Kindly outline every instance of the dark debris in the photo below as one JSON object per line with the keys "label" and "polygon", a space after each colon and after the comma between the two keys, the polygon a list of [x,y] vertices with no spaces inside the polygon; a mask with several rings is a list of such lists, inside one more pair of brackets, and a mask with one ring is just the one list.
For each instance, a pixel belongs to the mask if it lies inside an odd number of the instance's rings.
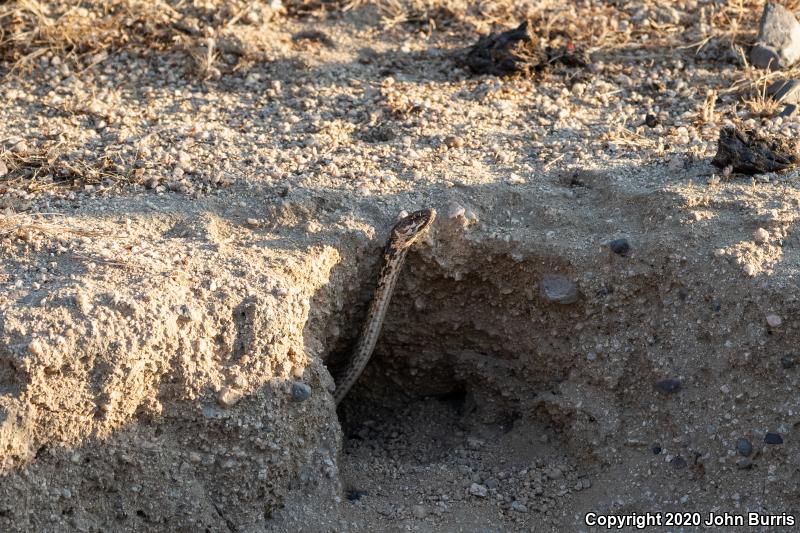
{"label": "dark debris", "polygon": [[797,165],[799,160],[795,145],[789,140],[779,136],[764,136],[752,130],[740,130],[734,127],[726,127],[721,130],[718,145],[718,151],[711,163],[722,169],[731,167],[732,172],[749,175],[761,173],[782,171]]}
{"label": "dark debris", "polygon": [[571,43],[558,47],[540,47],[530,32],[527,20],[514,29],[481,37],[476,44],[471,47],[464,61],[465,65],[475,74],[508,75],[519,73],[528,74],[541,71],[554,64],[559,64],[568,68],[585,68],[589,62],[588,54]]}

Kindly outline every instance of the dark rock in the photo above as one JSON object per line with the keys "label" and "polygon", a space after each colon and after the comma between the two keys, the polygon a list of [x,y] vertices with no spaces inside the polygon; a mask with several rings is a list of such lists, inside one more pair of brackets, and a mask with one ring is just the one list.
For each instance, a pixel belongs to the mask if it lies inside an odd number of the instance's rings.
{"label": "dark rock", "polygon": [[354,489],[348,491],[346,496],[349,501],[358,501],[364,496],[368,495],[368,491]]}
{"label": "dark rock", "polygon": [[630,246],[628,240],[623,238],[612,240],[609,244],[610,249],[615,253],[622,256],[626,256],[630,250]]}
{"label": "dark rock", "polygon": [[676,469],[682,469],[687,467],[687,463],[685,459],[681,456],[677,455],[670,460],[670,464]]}
{"label": "dark rock", "polygon": [[800,81],[792,79],[790,80],[778,80],[769,85],[766,90],[767,95],[777,102],[789,104],[795,104],[800,102]]}
{"label": "dark rock", "polygon": [[783,444],[783,437],[779,434],[769,432],[765,434],[764,443],[774,445]]}
{"label": "dark rock", "polygon": [[312,395],[312,391],[310,386],[306,384],[301,382],[296,381],[292,383],[291,390],[292,399],[296,401],[301,402],[306,400]]}
{"label": "dark rock", "polygon": [[774,70],[790,66],[800,58],[800,24],[789,10],[778,4],[769,2],[765,5],[761,19],[756,44],[750,52],[750,63],[759,68],[768,68]]}
{"label": "dark rock", "polygon": [[767,136],[761,135],[752,130],[739,130],[734,127],[726,127],[721,130],[718,145],[718,151],[711,163],[722,169],[731,166],[733,172],[744,174],[752,174],[781,171],[794,166],[798,163],[798,156],[795,146],[787,139],[777,136]]}
{"label": "dark rock", "polygon": [[527,20],[514,29],[481,37],[470,49],[465,58],[464,63],[474,74],[509,75],[517,73],[529,74],[543,70],[552,65],[558,64],[570,68],[585,68],[590,60],[585,50],[579,49],[572,43],[559,47],[540,47],[530,33]]}
{"label": "dark rock", "polygon": [[645,125],[650,128],[654,128],[660,124],[660,121],[656,115],[648,113],[645,118]]}
{"label": "dark rock", "polygon": [[783,356],[781,359],[781,364],[784,369],[789,369],[794,368],[795,364],[796,366],[796,361],[795,357],[791,355],[786,355],[788,356]]}
{"label": "dark rock", "polygon": [[772,48],[757,43],[751,50],[750,55],[750,63],[758,68],[776,70],[780,68],[780,58],[777,52]]}
{"label": "dark rock", "polygon": [[751,443],[748,439],[742,437],[742,438],[737,439],[736,443],[736,447],[737,451],[741,456],[745,457],[749,457],[753,451],[753,447]]}
{"label": "dark rock", "polygon": [[499,33],[481,37],[468,53],[465,62],[473,73],[478,74],[506,75],[524,71],[540,66],[546,62],[546,53],[534,45],[528,30],[528,22],[526,21],[514,29]]}
{"label": "dark rock", "polygon": [[681,381],[676,379],[664,379],[659,381],[655,384],[657,389],[667,394],[671,394],[677,392],[681,387]]}
{"label": "dark rock", "polygon": [[790,117],[796,114],[796,113],[798,109],[798,105],[796,104],[789,104],[784,107],[784,108],[779,114],[778,116],[783,117]]}
{"label": "dark rock", "polygon": [[662,448],[660,444],[657,443],[652,446],[651,450],[655,456],[661,453],[662,452]]}

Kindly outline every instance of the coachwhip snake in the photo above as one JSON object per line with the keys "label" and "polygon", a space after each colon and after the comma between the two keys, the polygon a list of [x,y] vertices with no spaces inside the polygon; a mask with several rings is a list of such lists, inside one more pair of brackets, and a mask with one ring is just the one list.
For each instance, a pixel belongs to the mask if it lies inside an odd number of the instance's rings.
{"label": "coachwhip snake", "polygon": [[423,209],[412,213],[399,220],[393,227],[383,253],[383,265],[381,269],[376,290],[372,300],[360,335],[354,351],[346,363],[343,371],[336,384],[334,399],[338,405],[358,379],[370,359],[378,338],[395,285],[408,251],[434,220],[436,216],[436,209]]}

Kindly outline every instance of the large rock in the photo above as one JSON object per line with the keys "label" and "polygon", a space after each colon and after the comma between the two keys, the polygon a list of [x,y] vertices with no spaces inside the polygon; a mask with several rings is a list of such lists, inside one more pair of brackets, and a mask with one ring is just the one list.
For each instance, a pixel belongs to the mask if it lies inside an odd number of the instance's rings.
{"label": "large rock", "polygon": [[750,61],[755,67],[774,70],[790,66],[800,59],[800,24],[791,12],[779,4],[767,3],[762,14],[757,42],[750,53]]}

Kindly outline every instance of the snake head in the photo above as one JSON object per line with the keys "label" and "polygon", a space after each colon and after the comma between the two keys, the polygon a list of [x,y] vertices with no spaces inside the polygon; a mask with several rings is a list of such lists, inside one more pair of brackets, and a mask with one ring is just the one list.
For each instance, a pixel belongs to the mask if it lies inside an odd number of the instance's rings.
{"label": "snake head", "polygon": [[397,222],[392,229],[391,236],[390,245],[399,249],[406,248],[413,244],[430,224],[435,220],[436,214],[436,210],[432,208],[416,211],[406,216]]}

